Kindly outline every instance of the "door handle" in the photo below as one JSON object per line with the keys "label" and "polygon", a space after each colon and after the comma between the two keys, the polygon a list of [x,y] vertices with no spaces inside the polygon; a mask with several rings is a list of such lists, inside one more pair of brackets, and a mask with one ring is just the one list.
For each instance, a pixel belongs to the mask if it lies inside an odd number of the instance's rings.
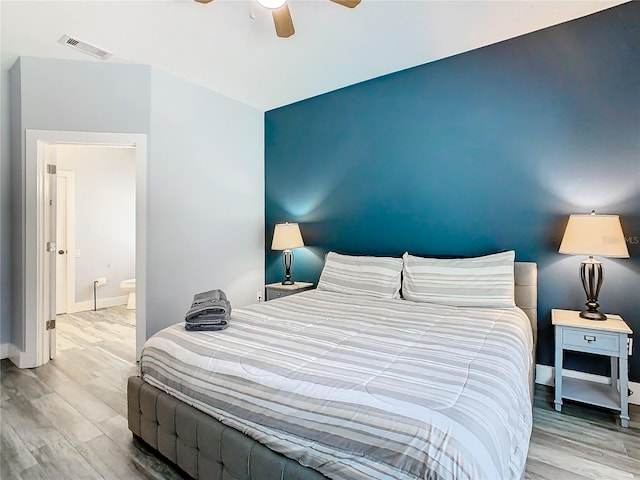
{"label": "door handle", "polygon": [[66,251],[61,249],[61,250],[58,251],[58,254],[62,255],[66,253]]}

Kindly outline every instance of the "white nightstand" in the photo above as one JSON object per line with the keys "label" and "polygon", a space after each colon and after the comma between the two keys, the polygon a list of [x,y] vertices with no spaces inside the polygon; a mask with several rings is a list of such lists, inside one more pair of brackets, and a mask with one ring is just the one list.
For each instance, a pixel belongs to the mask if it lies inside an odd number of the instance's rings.
{"label": "white nightstand", "polygon": [[291,285],[283,285],[281,282],[269,284],[265,286],[265,300],[267,301],[291,295],[312,289],[314,285],[313,283],[305,282],[296,282]]}
{"label": "white nightstand", "polygon": [[[552,309],[552,322],[555,332],[555,411],[561,411],[563,398],[574,400],[620,411],[620,419],[622,427],[628,427],[628,335],[633,333],[620,316],[607,314],[607,320],[603,321],[588,320],[579,317],[579,312],[575,311]],[[611,385],[562,376],[564,350],[568,350],[609,356],[611,360]]]}

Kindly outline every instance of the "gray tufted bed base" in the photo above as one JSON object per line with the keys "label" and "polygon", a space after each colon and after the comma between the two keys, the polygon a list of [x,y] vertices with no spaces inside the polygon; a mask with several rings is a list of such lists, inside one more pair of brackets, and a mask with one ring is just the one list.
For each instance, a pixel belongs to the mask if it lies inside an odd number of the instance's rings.
{"label": "gray tufted bed base", "polygon": [[128,381],[127,393],[128,399],[128,425],[133,434],[173,463],[190,476],[196,479],[220,480],[327,480],[323,475],[273,451],[240,432],[223,424],[215,419],[144,382],[139,377],[131,376]]}
{"label": "gray tufted bed base", "polygon": [[[154,449],[194,479],[220,480],[327,480],[322,474],[269,449],[251,438],[183,402],[144,382],[139,377],[133,376],[128,379],[127,393],[128,403],[128,425],[134,436]],[[535,263],[516,262],[515,273],[515,287],[516,304],[525,311],[532,324],[535,354],[537,335],[537,267]],[[530,375],[530,385],[533,394],[535,368],[535,357]]]}

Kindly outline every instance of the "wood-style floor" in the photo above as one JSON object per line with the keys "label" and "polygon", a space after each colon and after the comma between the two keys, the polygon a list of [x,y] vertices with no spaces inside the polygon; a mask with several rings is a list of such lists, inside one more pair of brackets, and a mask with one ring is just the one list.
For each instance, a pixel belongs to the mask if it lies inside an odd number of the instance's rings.
{"label": "wood-style floor", "polygon": [[[180,472],[166,464],[143,446],[133,441],[126,422],[126,378],[135,372],[135,313],[121,306],[92,312],[59,316],[57,320],[58,357],[45,366],[29,370],[19,370],[7,360],[1,361],[0,420],[0,476],[1,480],[16,479],[183,479]],[[631,405],[631,421],[628,429],[621,428],[613,412],[567,402],[560,414],[553,410],[551,388],[537,386],[534,408],[534,426],[525,476],[529,480],[640,479],[640,408]]]}
{"label": "wood-style floor", "polygon": [[107,309],[60,316],[56,318],[57,340],[57,358],[37,369],[19,370],[6,359],[1,362],[1,427],[0,476],[1,480],[16,479],[159,479],[182,479],[181,475],[133,440],[126,421],[126,378],[136,372],[135,353],[135,312],[121,306]]}

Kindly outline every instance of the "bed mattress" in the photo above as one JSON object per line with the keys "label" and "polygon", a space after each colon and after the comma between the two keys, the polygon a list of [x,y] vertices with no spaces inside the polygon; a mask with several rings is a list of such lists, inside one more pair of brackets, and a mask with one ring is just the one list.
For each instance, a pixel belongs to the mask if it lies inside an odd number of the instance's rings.
{"label": "bed mattress", "polygon": [[339,294],[315,290],[235,310],[227,330],[212,332],[187,332],[181,322],[150,337],[141,353],[140,372],[142,379],[279,452],[334,479],[520,479],[524,471],[532,423],[529,383],[533,343],[529,319],[520,309],[459,308],[397,300]]}

